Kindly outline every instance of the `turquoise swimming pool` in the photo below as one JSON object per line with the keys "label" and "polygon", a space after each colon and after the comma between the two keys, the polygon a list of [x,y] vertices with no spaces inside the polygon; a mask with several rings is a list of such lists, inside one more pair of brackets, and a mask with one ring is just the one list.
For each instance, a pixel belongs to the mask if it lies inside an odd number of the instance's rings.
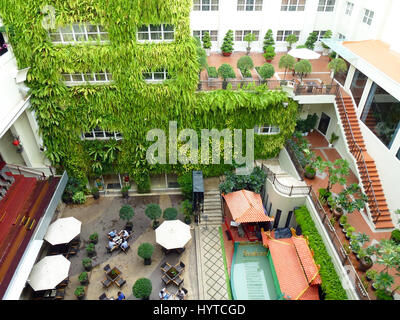
{"label": "turquoise swimming pool", "polygon": [[280,290],[278,281],[275,272],[271,257],[267,249],[261,243],[243,243],[237,242],[235,245],[231,269],[231,283],[233,299],[236,300],[278,300],[282,295]]}

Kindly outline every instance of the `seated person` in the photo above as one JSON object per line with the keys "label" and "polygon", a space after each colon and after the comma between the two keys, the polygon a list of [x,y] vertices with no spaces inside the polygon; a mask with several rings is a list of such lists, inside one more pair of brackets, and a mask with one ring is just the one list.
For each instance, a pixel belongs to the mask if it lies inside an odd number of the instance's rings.
{"label": "seated person", "polygon": [[123,237],[125,240],[128,236],[129,238],[129,232],[126,230],[121,230],[119,234],[119,236]]}
{"label": "seated person", "polygon": [[126,299],[125,295],[121,292],[119,290],[118,295],[118,299],[116,300],[125,300]]}
{"label": "seated person", "polygon": [[127,249],[129,245],[128,244],[126,240],[125,240],[121,243],[120,247],[125,250],[126,249]]}
{"label": "seated person", "polygon": [[108,237],[110,240],[117,236],[116,230],[113,230],[108,233]]}
{"label": "seated person", "polygon": [[184,291],[181,289],[179,289],[176,295],[179,299],[180,300],[184,300],[185,295],[186,295]]}
{"label": "seated person", "polygon": [[166,288],[162,288],[159,293],[159,296],[161,300],[166,300],[168,299],[170,295],[167,291]]}
{"label": "seated person", "polygon": [[117,245],[111,240],[109,240],[108,245],[110,249],[112,249]]}

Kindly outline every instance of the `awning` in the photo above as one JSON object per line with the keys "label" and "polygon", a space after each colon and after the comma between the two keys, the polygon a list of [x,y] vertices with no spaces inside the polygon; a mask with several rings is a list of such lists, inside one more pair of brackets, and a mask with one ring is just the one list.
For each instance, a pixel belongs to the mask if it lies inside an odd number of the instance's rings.
{"label": "awning", "polygon": [[304,59],[310,60],[319,59],[321,55],[314,51],[306,48],[300,48],[298,49],[293,49],[288,52],[288,54],[295,58]]}
{"label": "awning", "polygon": [[186,244],[191,238],[190,226],[186,224],[179,220],[167,220],[162,223],[155,231],[156,235],[156,242],[168,250],[173,249],[179,248],[183,248]]}

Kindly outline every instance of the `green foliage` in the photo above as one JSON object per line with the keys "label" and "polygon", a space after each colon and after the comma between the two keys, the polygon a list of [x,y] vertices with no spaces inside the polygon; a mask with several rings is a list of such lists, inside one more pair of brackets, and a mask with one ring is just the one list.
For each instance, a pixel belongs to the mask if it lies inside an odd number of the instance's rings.
{"label": "green foliage", "polygon": [[342,211],[344,210],[350,213],[354,212],[356,210],[360,210],[364,208],[368,198],[365,194],[362,193],[361,188],[358,184],[354,183],[349,186],[343,190],[336,196],[331,195],[328,199],[328,202],[334,210],[340,209]]}
{"label": "green foliage", "polygon": [[391,237],[390,239],[394,241],[397,245],[400,245],[400,230],[398,229],[396,229],[391,232]]}
{"label": "green foliage", "polygon": [[79,276],[78,278],[80,282],[83,282],[88,280],[88,276],[87,272],[82,272]]}
{"label": "green foliage", "polygon": [[[332,38],[332,34],[333,35],[331,30],[327,30],[324,35],[323,38],[324,39],[328,39]],[[323,48],[325,49],[329,49],[329,47],[323,43],[322,44]]]}
{"label": "green foliage", "polygon": [[219,189],[222,193],[227,194],[236,191],[243,190],[243,189],[255,192],[256,193],[260,193],[263,185],[265,184],[266,174],[260,167],[255,167],[250,175],[236,175],[235,173],[229,172],[226,173],[226,180],[219,185]]}
{"label": "green foliage", "polygon": [[249,49],[251,45],[251,42],[255,41],[256,39],[255,35],[253,33],[249,33],[245,35],[244,40],[244,42],[245,40],[248,44]]}
{"label": "green foliage", "polygon": [[65,203],[72,203],[73,201],[73,196],[78,192],[82,192],[86,189],[85,185],[87,181],[82,181],[77,179],[73,177],[69,177],[68,181],[63,194],[62,198]]}
{"label": "green foliage", "polygon": [[223,43],[221,47],[221,51],[225,53],[232,53],[233,51],[233,43],[234,45],[233,38],[233,30],[228,30],[223,40]]}
{"label": "green foliage", "polygon": [[339,138],[338,134],[337,136],[334,132],[332,132],[330,140],[329,139],[330,144],[334,144]]}
{"label": "green foliage", "polygon": [[119,213],[120,219],[127,221],[129,221],[133,219],[135,213],[133,209],[130,205],[123,205],[120,210]]}
{"label": "green foliage", "polygon": [[185,217],[189,217],[191,216],[193,212],[192,207],[192,203],[187,199],[183,201],[182,200],[181,206],[181,210],[183,214]]}
{"label": "green foliage", "polygon": [[89,238],[90,241],[97,241],[98,239],[98,233],[94,233],[90,235]]}
{"label": "green foliage", "polygon": [[[243,76],[247,77],[246,76],[254,66],[254,64],[252,58],[249,56],[245,55],[245,56],[240,57],[237,62],[237,68],[242,72]],[[251,77],[251,74],[250,75]]]}
{"label": "green foliage", "polygon": [[154,246],[150,243],[142,243],[138,248],[138,252],[137,252],[140,257],[144,259],[149,259],[151,258],[154,251]]}
{"label": "green foliage", "polygon": [[92,259],[88,258],[84,258],[83,260],[82,258],[82,265],[85,267],[91,266],[92,262]]}
{"label": "green foliage", "polygon": [[90,253],[95,251],[95,244],[91,243],[90,243],[86,245],[86,250],[89,254]]}
{"label": "green foliage", "polygon": [[294,68],[295,72],[300,74],[300,77],[302,83],[303,76],[312,72],[312,66],[309,60],[300,60],[299,62],[295,63]]}
{"label": "green foliage", "polygon": [[147,205],[145,211],[146,216],[152,220],[156,220],[160,218],[162,213],[162,210],[158,204],[153,203]]}
{"label": "green foliage", "polygon": [[[338,72],[343,72],[347,71],[348,68],[346,62],[341,58],[335,58],[329,62],[328,67],[334,74]],[[331,84],[333,84],[333,77],[332,80]]]}
{"label": "green foliage", "polygon": [[275,70],[272,64],[268,63],[266,63],[263,65],[258,69],[257,70],[260,76],[265,80],[271,78],[275,74]]}
{"label": "green foliage", "polygon": [[349,163],[344,159],[338,159],[334,162],[326,161],[319,161],[316,166],[320,172],[324,172],[327,167],[328,171],[328,180],[327,191],[331,190],[332,186],[336,184],[345,185],[347,181],[346,177],[348,176],[350,172]]}
{"label": "green foliage", "polygon": [[212,67],[214,66],[210,67],[205,68],[207,69],[208,77],[211,78],[218,78],[218,73],[216,67]]}
{"label": "green foliage", "polygon": [[273,35],[273,32],[270,28],[266,33],[264,37],[263,46],[264,53],[266,51],[267,47],[271,46],[274,47],[275,43]]}
{"label": "green foliage", "polygon": [[81,297],[85,295],[85,287],[83,286],[79,286],[75,289],[74,294],[77,297]]}
{"label": "green foliage", "polygon": [[211,42],[211,40],[209,32],[205,32],[203,38],[203,48],[206,49],[210,49],[212,45]]}
{"label": "green foliage", "polygon": [[196,52],[197,60],[199,71],[201,71],[206,68],[208,64],[207,61],[207,56],[206,52],[202,47],[200,38],[196,37],[194,37],[196,44]]}
{"label": "green foliage", "polygon": [[150,280],[146,278],[139,278],[135,283],[132,288],[132,292],[135,297],[141,299],[146,299],[149,297],[150,297],[152,290],[152,285],[151,280]]}
{"label": "green foliage", "polygon": [[298,41],[298,37],[294,34],[291,34],[287,36],[286,41],[287,42],[288,42],[290,48],[292,48],[293,44],[297,42]]}
{"label": "green foliage", "polygon": [[236,78],[236,75],[234,70],[231,65],[224,63],[218,69],[218,75],[222,77],[224,79],[232,78]]}
{"label": "green foliage", "polygon": [[86,198],[84,193],[83,191],[79,191],[74,194],[72,198],[72,202],[75,204],[84,204],[86,202]]}
{"label": "green foliage", "polygon": [[377,300],[394,300],[393,296],[388,292],[385,290],[379,289],[375,291],[375,294],[377,298]]}
{"label": "green foliage", "polygon": [[318,34],[315,32],[311,32],[308,37],[305,43],[305,45],[308,49],[313,50],[314,50],[315,45],[315,41],[316,43],[318,39]]}
{"label": "green foliage", "polygon": [[176,220],[176,219],[178,215],[178,210],[175,208],[166,208],[163,213],[163,218],[166,220]]}
{"label": "green foliage", "polygon": [[180,185],[181,191],[184,196],[184,198],[190,201],[192,200],[193,194],[193,181],[192,172],[188,172],[183,175],[179,176],[177,180],[178,184]]}
{"label": "green foliage", "polygon": [[310,247],[314,252],[314,257],[315,261],[320,267],[320,274],[322,281],[322,288],[326,295],[326,300],[347,300],[347,295],[336,272],[335,268],[325,246],[323,241],[306,207],[304,206],[294,211],[296,219],[302,230],[303,235],[308,237]]}
{"label": "green foliage", "polygon": [[271,60],[276,56],[275,49],[273,46],[268,46],[267,48],[266,46],[265,53],[263,55],[266,60]]}
{"label": "green foliage", "polygon": [[137,189],[138,193],[147,193],[151,191],[151,181],[150,176],[148,172],[144,172],[136,174],[134,179],[137,185]]}
{"label": "green foliage", "polygon": [[285,80],[287,70],[290,70],[294,68],[294,65],[296,62],[295,58],[287,54],[286,54],[282,56],[279,61],[279,68],[284,68],[285,70],[284,78]]}

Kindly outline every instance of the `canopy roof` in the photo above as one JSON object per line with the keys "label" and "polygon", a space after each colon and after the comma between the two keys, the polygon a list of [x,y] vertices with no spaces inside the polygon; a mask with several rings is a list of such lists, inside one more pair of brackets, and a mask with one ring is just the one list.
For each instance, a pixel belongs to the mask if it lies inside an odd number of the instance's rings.
{"label": "canopy roof", "polygon": [[57,220],[50,225],[48,229],[44,238],[46,240],[51,244],[54,245],[68,243],[78,235],[80,234],[81,228],[81,222],[73,217],[68,217],[66,218],[62,218]]}
{"label": "canopy roof", "polygon": [[166,220],[155,230],[156,236],[156,242],[162,246],[167,249],[183,248],[186,244],[191,238],[190,226],[186,224],[179,220]]}
{"label": "canopy roof", "polygon": [[239,191],[233,192],[223,196],[234,220],[237,223],[268,222],[273,221],[273,218],[266,215],[262,202],[261,196],[257,193],[246,190],[241,190]]}
{"label": "canopy roof", "polygon": [[266,232],[262,232],[263,244],[269,248],[276,272],[282,293],[287,297],[293,300],[319,300],[318,285],[322,283],[319,273],[319,268],[314,261],[313,256],[306,239],[302,236],[296,236],[286,239],[274,239]]}
{"label": "canopy roof", "polygon": [[311,60],[315,59],[319,59],[321,55],[314,51],[306,48],[300,48],[298,49],[293,49],[288,52],[288,54],[295,58]]}

